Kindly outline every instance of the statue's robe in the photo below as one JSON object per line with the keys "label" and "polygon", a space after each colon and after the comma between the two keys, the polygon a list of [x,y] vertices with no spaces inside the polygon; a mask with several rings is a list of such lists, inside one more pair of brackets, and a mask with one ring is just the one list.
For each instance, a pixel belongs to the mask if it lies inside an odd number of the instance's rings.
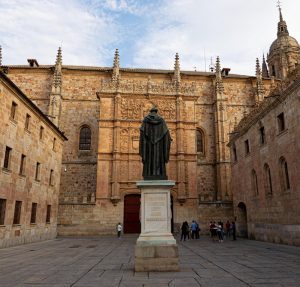
{"label": "statue's robe", "polygon": [[139,153],[142,158],[143,166],[143,178],[146,180],[163,180],[167,179],[166,170],[166,163],[168,162],[169,158],[171,139],[170,134],[164,119],[159,116],[155,112],[151,112],[149,115],[144,118],[142,125],[140,129],[140,140]]}

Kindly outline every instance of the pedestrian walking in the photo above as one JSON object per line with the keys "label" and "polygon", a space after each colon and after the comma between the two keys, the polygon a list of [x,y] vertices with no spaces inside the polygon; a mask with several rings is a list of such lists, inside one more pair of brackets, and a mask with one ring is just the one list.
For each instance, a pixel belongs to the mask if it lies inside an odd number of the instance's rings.
{"label": "pedestrian walking", "polygon": [[117,235],[119,239],[121,237],[122,227],[121,223],[119,222],[117,226]]}

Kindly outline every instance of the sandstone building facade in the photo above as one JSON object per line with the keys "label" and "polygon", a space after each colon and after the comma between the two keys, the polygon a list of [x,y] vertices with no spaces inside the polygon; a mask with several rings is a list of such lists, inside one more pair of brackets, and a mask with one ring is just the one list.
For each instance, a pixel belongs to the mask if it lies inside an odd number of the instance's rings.
{"label": "sandstone building facade", "polygon": [[299,138],[300,134],[299,122],[300,118],[300,72],[284,91],[276,90],[245,118],[240,123],[232,135],[230,143],[232,150],[232,187],[235,213],[237,216],[240,235],[249,235],[249,238],[287,244],[300,245],[300,212],[299,208],[300,200],[300,183],[299,172],[300,166],[298,158],[300,150]]}
{"label": "sandstone building facade", "polygon": [[1,120],[0,131],[0,161],[1,165],[0,180],[0,248],[14,245],[46,239],[55,238],[57,233],[57,219],[61,164],[63,141],[67,139],[58,129],[19,89],[10,79],[0,72],[0,116]]}
{"label": "sandstone building facade", "polygon": [[179,58],[176,54],[174,69],[168,70],[134,69],[120,67],[120,56],[116,50],[112,68],[98,67],[68,66],[62,64],[62,51],[58,50],[55,66],[38,65],[36,60],[29,60],[29,66],[2,66],[8,77],[27,94],[32,101],[64,132],[68,139],[63,146],[63,153],[59,201],[58,224],[59,233],[65,235],[81,234],[90,235],[95,234],[114,233],[116,224],[122,222],[126,232],[139,232],[139,191],[134,183],[141,178],[142,167],[138,151],[139,128],[142,120],[152,106],[156,105],[167,123],[173,140],[168,168],[169,178],[177,183],[172,192],[173,229],[178,229],[182,221],[195,219],[205,226],[211,220],[228,220],[234,219],[233,195],[231,185],[230,149],[228,148],[229,136],[242,118],[261,103],[287,73],[293,70],[300,57],[299,46],[296,40],[288,35],[287,27],[280,12],[277,40],[273,43],[267,58],[267,63],[263,59],[262,70],[257,62],[256,77],[230,74],[230,69],[222,69],[219,57],[214,70],[209,72],[181,71]]}

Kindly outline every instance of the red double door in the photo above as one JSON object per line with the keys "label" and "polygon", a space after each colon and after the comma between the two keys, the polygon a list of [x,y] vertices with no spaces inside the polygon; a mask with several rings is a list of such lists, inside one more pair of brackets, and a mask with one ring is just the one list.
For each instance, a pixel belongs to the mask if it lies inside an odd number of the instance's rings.
{"label": "red double door", "polygon": [[124,233],[139,233],[141,232],[140,213],[140,195],[138,194],[134,194],[132,195],[126,195],[124,199]]}

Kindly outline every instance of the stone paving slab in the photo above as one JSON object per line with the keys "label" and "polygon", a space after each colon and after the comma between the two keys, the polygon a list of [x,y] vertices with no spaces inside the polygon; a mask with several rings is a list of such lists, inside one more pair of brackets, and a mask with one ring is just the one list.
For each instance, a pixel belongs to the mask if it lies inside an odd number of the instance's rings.
{"label": "stone paving slab", "polygon": [[0,250],[0,286],[7,287],[13,286],[24,287],[92,287],[96,286],[105,287],[182,287],[243,287],[247,286],[254,287],[300,287],[300,249],[296,247],[240,239],[236,241],[212,242],[209,237],[202,237],[198,240],[191,240],[183,242],[178,241],[179,249],[180,272],[134,272],[134,246],[138,236],[124,236],[120,239],[110,236],[101,237],[81,238],[64,238],[60,237],[54,240],[13,247]]}

